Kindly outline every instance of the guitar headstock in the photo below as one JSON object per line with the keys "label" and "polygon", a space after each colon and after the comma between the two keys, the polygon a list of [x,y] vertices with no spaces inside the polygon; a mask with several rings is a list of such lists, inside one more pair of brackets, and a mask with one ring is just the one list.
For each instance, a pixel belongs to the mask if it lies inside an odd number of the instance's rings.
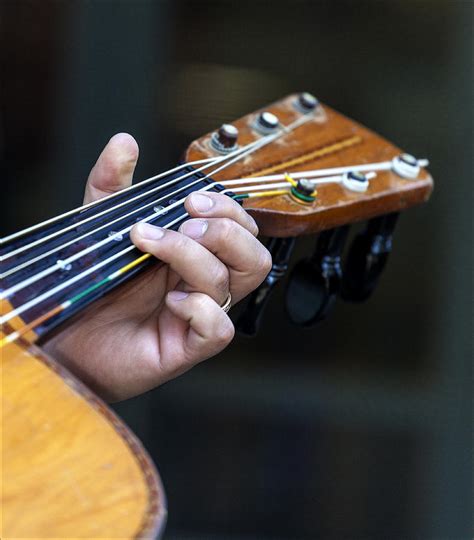
{"label": "guitar headstock", "polygon": [[[345,300],[358,302],[367,299],[373,291],[384,268],[392,245],[392,236],[399,212],[428,200],[433,187],[432,178],[424,168],[428,163],[404,152],[372,131],[321,103],[309,93],[291,95],[202,137],[190,145],[184,158],[187,162],[214,157],[255,145],[211,176],[243,201],[244,207],[256,220],[262,234],[271,237],[268,245],[274,261],[273,268],[266,280],[251,297],[237,327],[244,333],[256,333],[269,294],[288,268],[295,237],[320,232],[313,253],[294,267],[287,286],[287,310],[291,319],[298,324],[308,326],[325,317],[338,294]],[[367,220],[367,228],[354,238],[350,247],[345,251],[349,224]]]}
{"label": "guitar headstock", "polygon": [[[263,235],[275,237],[290,237],[313,233],[403,210],[426,201],[432,190],[433,182],[428,172],[417,164],[410,169],[410,163],[395,164],[386,170],[369,167],[365,172],[375,172],[376,176],[365,182],[356,178],[351,184],[350,179],[328,182],[320,182],[325,177],[311,177],[309,171],[345,167],[354,168],[359,165],[391,162],[402,154],[401,150],[372,131],[313,99],[311,95],[305,93],[291,95],[265,108],[245,116],[231,124],[238,131],[237,146],[233,146],[236,134],[229,125],[214,133],[209,133],[194,141],[186,150],[185,161],[191,161],[223,155],[226,150],[245,146],[285,127],[298,125],[289,131],[213,176],[215,180],[241,179],[253,177],[257,186],[260,177],[263,186],[284,183],[284,179],[275,177],[287,173],[297,181],[306,170],[309,180],[319,180],[314,184],[317,193],[313,201],[303,200],[288,193],[262,197],[244,199],[244,206],[256,220]],[[236,191],[250,185],[248,180],[246,184],[235,184]]]}

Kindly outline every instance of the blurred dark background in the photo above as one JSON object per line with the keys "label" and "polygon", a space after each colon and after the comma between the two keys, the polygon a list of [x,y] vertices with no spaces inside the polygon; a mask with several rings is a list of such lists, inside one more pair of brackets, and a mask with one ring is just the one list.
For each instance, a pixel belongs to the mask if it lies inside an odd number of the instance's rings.
{"label": "blurred dark background", "polygon": [[[238,337],[225,352],[157,390],[115,407],[143,441],[159,467],[170,503],[166,539],[218,540],[323,539],[339,540],[424,539],[456,540],[472,538],[472,303],[471,274],[472,238],[472,2],[451,1],[221,1],[16,1],[1,2],[2,235],[78,205],[89,169],[109,137],[117,131],[129,131],[140,141],[141,157],[136,178],[140,180],[176,163],[187,144],[203,133],[293,91],[308,90],[333,107],[371,127],[413,154],[429,158],[437,187],[429,204],[403,214],[395,238],[394,252],[376,293],[365,305],[337,304],[331,317],[308,331],[293,326],[284,315],[282,283],[272,301],[259,336],[253,340]],[[294,262],[312,246],[312,240],[300,240]]]}

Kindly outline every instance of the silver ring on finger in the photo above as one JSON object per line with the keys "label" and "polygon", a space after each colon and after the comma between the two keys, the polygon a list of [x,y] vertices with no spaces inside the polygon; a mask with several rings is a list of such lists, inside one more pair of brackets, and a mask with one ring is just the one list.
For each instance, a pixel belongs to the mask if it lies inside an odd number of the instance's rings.
{"label": "silver ring on finger", "polygon": [[224,303],[220,306],[222,310],[226,313],[230,310],[232,299],[230,291]]}

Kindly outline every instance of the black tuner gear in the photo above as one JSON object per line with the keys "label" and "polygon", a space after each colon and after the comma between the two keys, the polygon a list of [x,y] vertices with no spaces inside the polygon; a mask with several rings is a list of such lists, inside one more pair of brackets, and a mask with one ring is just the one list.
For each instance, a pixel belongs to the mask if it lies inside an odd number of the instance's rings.
{"label": "black tuner gear", "polygon": [[294,103],[295,107],[301,112],[307,114],[315,110],[319,106],[319,101],[316,97],[311,94],[307,92],[302,92],[298,97]]}
{"label": "black tuner gear", "polygon": [[343,280],[341,296],[344,300],[352,302],[363,302],[369,298],[376,286],[392,249],[392,237],[399,213],[392,213],[380,217],[374,218],[369,221],[365,230],[354,238],[344,264]]}
{"label": "black tuner gear", "polygon": [[214,149],[221,153],[227,153],[232,151],[237,148],[237,141],[239,132],[237,128],[231,124],[223,124],[216,133],[215,131],[211,138],[211,143]]}
{"label": "black tuner gear", "polygon": [[251,294],[244,310],[237,321],[236,326],[237,330],[242,334],[249,336],[256,336],[262,319],[265,307],[274,288],[280,280],[286,274],[295,242],[295,238],[271,238],[267,247],[271,254],[273,262],[271,270],[262,284]]}
{"label": "black tuner gear", "polygon": [[345,226],[321,232],[317,240],[315,250],[312,256],[297,263],[290,275],[286,292],[286,307],[289,318],[292,322],[301,326],[308,327],[325,318],[335,299],[340,290],[342,277],[341,256],[348,233],[349,227]]}

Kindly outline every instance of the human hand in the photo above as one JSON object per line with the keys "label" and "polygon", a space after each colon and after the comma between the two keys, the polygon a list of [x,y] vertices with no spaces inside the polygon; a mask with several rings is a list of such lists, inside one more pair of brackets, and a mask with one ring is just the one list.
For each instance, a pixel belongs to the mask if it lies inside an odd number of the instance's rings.
{"label": "human hand", "polygon": [[[179,232],[159,228],[143,223],[135,225],[131,232],[131,239],[140,250],[150,253],[165,264],[151,268],[138,277],[93,304],[66,328],[46,342],[45,349],[102,396],[110,400],[121,400],[149,390],[186,371],[199,362],[216,354],[229,344],[235,334],[233,324],[221,307],[230,292],[233,304],[246,296],[262,282],[271,268],[271,255],[256,238],[258,229],[254,221],[235,201],[224,195],[206,192],[187,196],[185,207],[191,218],[182,225]],[[138,145],[131,136],[123,133],[112,137],[89,175],[83,201],[87,203],[130,186],[138,155]]]}

